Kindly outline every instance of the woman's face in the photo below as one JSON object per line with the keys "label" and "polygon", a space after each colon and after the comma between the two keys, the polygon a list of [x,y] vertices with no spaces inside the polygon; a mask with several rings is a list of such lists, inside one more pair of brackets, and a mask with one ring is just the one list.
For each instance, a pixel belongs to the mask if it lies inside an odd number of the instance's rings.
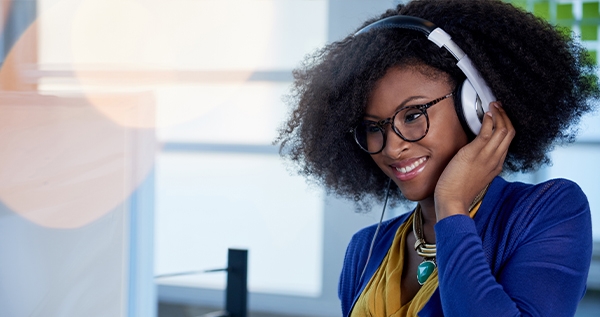
{"label": "woman's face", "polygon": [[[405,197],[412,201],[420,201],[432,197],[438,180],[447,165],[460,148],[468,143],[467,137],[461,126],[454,108],[454,96],[441,101],[427,110],[430,124],[428,132],[424,138],[416,142],[406,142],[396,135],[390,126],[386,124],[386,145],[380,153],[371,156],[382,171],[396,183]],[[393,116],[396,111],[402,107],[426,104],[453,91],[447,74],[428,66],[409,67],[392,68],[375,85],[366,108],[364,119],[375,121],[382,120]]]}

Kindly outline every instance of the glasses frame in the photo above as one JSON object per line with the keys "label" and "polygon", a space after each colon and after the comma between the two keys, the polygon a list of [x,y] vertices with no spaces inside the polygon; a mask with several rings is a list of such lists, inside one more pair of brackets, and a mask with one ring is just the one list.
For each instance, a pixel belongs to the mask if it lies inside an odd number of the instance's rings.
{"label": "glasses frame", "polygon": [[[363,147],[358,140],[357,133],[358,125],[351,129],[350,131],[353,135],[355,141],[362,150],[370,154],[378,154],[385,148],[387,139],[387,135],[385,132],[385,125],[390,124],[394,133],[400,137],[403,140],[407,142],[415,142],[419,141],[424,138],[427,134],[429,130],[430,124],[427,109],[444,100],[456,94],[452,92],[442,97],[433,100],[427,103],[420,105],[416,105],[403,107],[396,111],[392,117],[391,117],[374,122],[376,126],[379,130],[383,137],[383,141],[381,149],[375,152],[371,152],[364,148]],[[402,134],[396,127],[393,123],[397,114],[407,109],[416,109],[423,113],[426,119],[427,127],[424,133],[420,138],[412,140],[406,138]]]}

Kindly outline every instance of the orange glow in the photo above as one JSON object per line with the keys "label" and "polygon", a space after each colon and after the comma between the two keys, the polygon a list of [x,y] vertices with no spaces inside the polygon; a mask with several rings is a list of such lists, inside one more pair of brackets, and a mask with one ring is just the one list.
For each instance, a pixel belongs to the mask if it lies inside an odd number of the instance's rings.
{"label": "orange glow", "polygon": [[[267,57],[269,38],[272,32],[273,6],[270,2],[200,1],[76,0],[62,0],[51,3],[38,2],[38,17],[19,38],[7,56],[0,71],[0,174],[0,200],[14,212],[39,225],[56,228],[74,228],[84,226],[122,206],[145,178],[153,166],[156,147],[156,130],[197,119],[230,99]],[[208,92],[197,88],[199,84],[223,84]],[[3,9],[10,7],[10,2],[3,1]],[[257,11],[263,18],[256,22]],[[183,92],[171,88],[185,87]]]}
{"label": "orange glow", "polygon": [[[145,177],[152,166],[155,148],[154,130],[127,128],[116,124],[101,114],[84,98],[42,96],[32,92],[0,93],[0,152],[4,154],[0,156],[0,199],[15,212],[35,223],[53,228],[69,228],[80,227],[93,221],[123,204]],[[127,113],[134,117],[138,116],[135,102],[143,103],[153,100],[146,94],[130,96],[101,96],[110,99],[113,104],[121,104],[122,113]],[[146,112],[142,117],[151,117]]]}

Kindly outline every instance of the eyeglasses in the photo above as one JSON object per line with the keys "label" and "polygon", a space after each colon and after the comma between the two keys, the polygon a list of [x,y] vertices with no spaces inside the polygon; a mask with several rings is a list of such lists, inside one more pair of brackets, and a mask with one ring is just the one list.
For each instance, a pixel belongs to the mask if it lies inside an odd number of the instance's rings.
{"label": "eyeglasses", "polygon": [[399,137],[408,142],[415,142],[424,138],[428,132],[430,123],[428,118],[427,109],[440,102],[452,96],[455,93],[451,93],[423,105],[409,106],[401,108],[391,117],[377,122],[368,120],[364,120],[351,130],[355,140],[362,150],[370,154],[376,154],[382,151],[386,143],[385,125],[391,124],[393,130]]}

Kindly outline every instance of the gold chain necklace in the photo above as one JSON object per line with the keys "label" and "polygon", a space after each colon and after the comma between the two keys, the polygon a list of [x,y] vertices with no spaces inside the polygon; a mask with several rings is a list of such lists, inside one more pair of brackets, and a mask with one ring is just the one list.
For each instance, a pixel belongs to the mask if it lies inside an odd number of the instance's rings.
{"label": "gold chain necklace", "polygon": [[[430,244],[425,241],[424,235],[422,213],[420,205],[417,205],[414,213],[413,224],[413,231],[416,241],[414,246],[415,250],[419,256],[423,257],[423,262],[417,267],[417,280],[420,285],[424,284],[437,266],[436,261],[436,244]],[[489,186],[489,184],[475,197],[468,210],[470,212],[482,200]]]}

